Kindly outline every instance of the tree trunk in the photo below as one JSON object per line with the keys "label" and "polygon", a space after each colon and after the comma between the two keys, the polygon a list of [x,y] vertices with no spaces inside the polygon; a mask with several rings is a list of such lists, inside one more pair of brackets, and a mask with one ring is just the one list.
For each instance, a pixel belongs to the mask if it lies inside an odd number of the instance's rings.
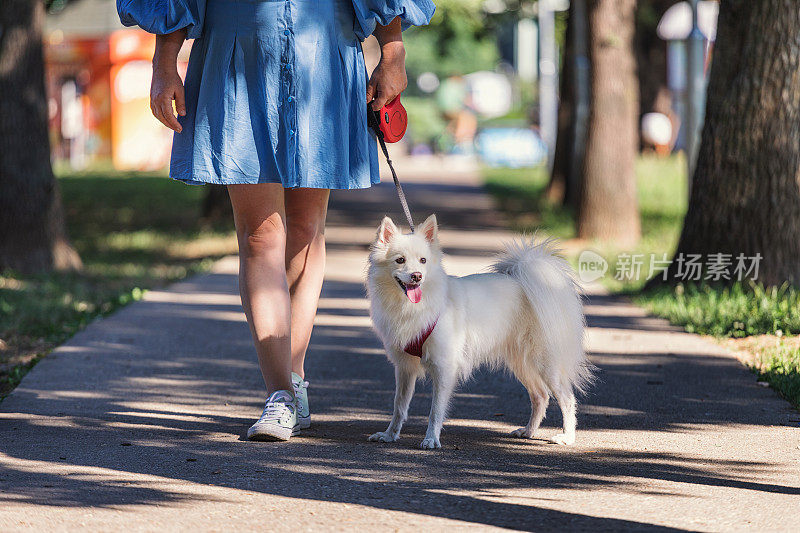
{"label": "tree trunk", "polygon": [[586,140],[586,131],[589,109],[589,75],[586,6],[586,0],[573,0],[570,4],[561,81],[557,141],[551,178],[545,195],[550,202],[567,206],[577,211],[579,205]]}
{"label": "tree trunk", "polygon": [[[708,261],[708,254],[731,254],[735,265],[739,253],[749,258],[761,254],[758,280],[770,286],[787,281],[800,282],[800,189],[797,182],[800,172],[800,45],[797,37],[800,32],[800,7],[795,0],[728,0],[721,3],[715,52],[710,74],[706,117],[691,190],[690,203],[676,254],[703,254],[702,261]],[[678,263],[673,262],[669,280],[677,281]]]}
{"label": "tree trunk", "polygon": [[202,207],[201,218],[206,222],[215,222],[223,220],[232,220],[233,212],[226,186],[222,185],[207,185]]}
{"label": "tree trunk", "polygon": [[567,204],[567,197],[568,177],[570,173],[571,160],[570,155],[574,141],[573,126],[575,115],[574,64],[575,58],[573,37],[575,22],[574,3],[571,2],[569,7],[563,56],[563,65],[561,70],[556,145],[550,179],[545,193],[548,201],[555,204],[563,205]]}
{"label": "tree trunk", "polygon": [[596,239],[624,247],[634,245],[640,237],[640,229],[634,165],[638,144],[638,85],[635,72],[635,62],[632,45],[635,21],[635,0],[590,0],[589,5],[591,75],[591,101],[589,125],[578,225],[578,237],[588,239]]}
{"label": "tree trunk", "polygon": [[0,5],[0,270],[8,268],[24,272],[31,272],[58,269],[81,268],[80,259],[68,242],[65,233],[60,195],[51,167],[48,131],[48,106],[45,92],[42,35],[44,4],[41,0],[1,0]]}

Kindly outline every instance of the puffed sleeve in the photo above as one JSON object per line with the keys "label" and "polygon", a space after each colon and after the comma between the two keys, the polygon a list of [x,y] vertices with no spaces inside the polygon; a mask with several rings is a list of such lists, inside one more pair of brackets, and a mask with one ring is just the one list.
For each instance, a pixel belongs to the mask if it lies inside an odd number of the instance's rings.
{"label": "puffed sleeve", "polygon": [[436,7],[431,0],[352,0],[355,12],[355,33],[362,41],[372,34],[377,24],[387,25],[396,17],[400,16],[402,31],[412,26],[428,25]]}
{"label": "puffed sleeve", "polygon": [[206,5],[206,0],[116,0],[117,10],[122,24],[126,26],[138,26],[150,33],[159,34],[167,34],[185,28],[187,29],[187,39],[195,39],[201,36]]}

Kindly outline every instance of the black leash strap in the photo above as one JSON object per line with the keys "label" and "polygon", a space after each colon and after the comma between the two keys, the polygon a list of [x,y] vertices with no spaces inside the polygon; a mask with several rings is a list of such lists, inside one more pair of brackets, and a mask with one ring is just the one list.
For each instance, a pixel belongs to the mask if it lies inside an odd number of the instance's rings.
{"label": "black leash strap", "polygon": [[399,199],[412,233],[414,232],[414,225],[409,207],[403,190],[389,155],[385,140],[384,141],[383,133],[380,129],[379,124],[380,117],[379,112],[377,112],[368,107],[368,124],[376,134],[382,150],[393,177]]}

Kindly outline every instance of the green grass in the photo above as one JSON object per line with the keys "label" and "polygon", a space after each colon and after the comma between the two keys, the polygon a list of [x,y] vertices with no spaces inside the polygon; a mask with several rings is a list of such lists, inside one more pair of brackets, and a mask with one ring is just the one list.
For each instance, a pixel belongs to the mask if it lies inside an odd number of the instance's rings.
{"label": "green grass", "polygon": [[568,209],[554,207],[546,200],[544,194],[549,180],[546,168],[541,166],[532,168],[513,169],[497,168],[486,168],[483,172],[486,189],[493,197],[500,210],[508,217],[512,229],[523,232],[541,230],[550,235],[563,239],[574,238],[573,215]]}
{"label": "green grass", "polygon": [[779,344],[777,347],[763,350],[759,357],[752,366],[753,370],[759,375],[759,379],[767,382],[785,398],[793,404],[796,409],[800,409],[800,362],[800,348],[787,346]]}
{"label": "green grass", "polygon": [[738,283],[731,287],[714,287],[706,285],[678,285],[674,287],[658,287],[632,296],[634,302],[645,307],[654,314],[663,317],[693,333],[706,334],[724,338],[738,338],[761,334],[780,335],[800,335],[800,290],[788,286],[765,289],[758,285],[743,285]]}
{"label": "green grass", "polygon": [[785,336],[794,341],[800,333],[800,290],[792,286],[766,288],[755,284],[745,285],[738,283],[730,287],[688,284],[671,287],[657,287],[631,295],[634,302],[646,308],[650,313],[667,319],[672,323],[682,326],[689,332],[711,335],[719,339],[735,338],[739,339],[761,335],[770,335],[762,341],[753,343],[754,347],[747,350],[754,355],[749,364],[760,380],[767,382],[796,408],[800,410],[800,349],[796,343],[789,345],[784,344]]}
{"label": "green grass", "polygon": [[159,173],[124,173],[108,171],[62,174],[59,180],[69,237],[84,262],[83,271],[30,275],[23,275],[9,271],[0,274],[0,398],[8,393],[40,357],[95,319],[141,298],[145,291],[207,269],[216,258],[236,251],[231,222],[205,226],[200,221],[200,206],[204,191],[202,187],[190,187],[173,181]]}
{"label": "green grass", "polygon": [[[581,249],[593,249],[609,262],[609,271],[601,281],[612,291],[629,295],[638,304],[690,332],[712,335],[720,339],[772,334],[777,338],[800,335],[800,289],[788,286],[766,289],[758,285],[736,285],[730,287],[688,284],[642,290],[646,280],[650,254],[660,259],[664,256],[671,258],[679,238],[688,198],[685,161],[682,157],[658,158],[641,156],[636,165],[638,194],[642,231],[642,240],[633,249],[621,249],[599,242],[579,243],[575,246],[566,246],[567,256],[574,264]],[[575,237],[574,214],[567,209],[550,204],[544,196],[549,177],[543,167],[531,169],[484,169],[486,187],[515,230],[529,232],[539,230],[566,241]],[[754,362],[753,369],[796,407],[800,408],[800,351],[797,347],[785,346],[781,348],[769,344]],[[615,279],[619,253],[642,254],[644,260],[643,275],[637,279]]]}

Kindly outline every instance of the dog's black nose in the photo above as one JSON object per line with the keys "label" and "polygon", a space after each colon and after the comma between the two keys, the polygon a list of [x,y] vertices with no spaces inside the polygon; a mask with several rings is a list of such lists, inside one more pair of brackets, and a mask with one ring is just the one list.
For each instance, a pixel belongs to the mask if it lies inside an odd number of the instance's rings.
{"label": "dog's black nose", "polygon": [[412,273],[411,274],[411,281],[415,283],[419,283],[421,281],[422,277],[422,273],[420,272],[414,272]]}

